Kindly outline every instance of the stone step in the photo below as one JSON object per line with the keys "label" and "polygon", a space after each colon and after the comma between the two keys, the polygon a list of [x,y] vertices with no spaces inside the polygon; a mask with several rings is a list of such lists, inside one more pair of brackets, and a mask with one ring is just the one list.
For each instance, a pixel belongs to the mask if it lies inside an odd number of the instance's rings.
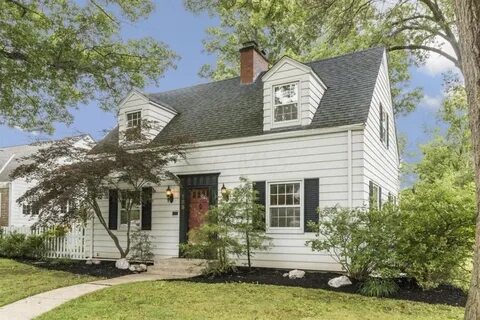
{"label": "stone step", "polygon": [[207,261],[200,259],[167,258],[165,259],[155,259],[154,264],[148,268],[148,273],[158,275],[164,276],[165,278],[174,279],[188,278],[197,276],[201,275],[206,266]]}
{"label": "stone step", "polygon": [[170,266],[164,265],[158,266],[160,265],[153,265],[155,266],[150,266],[149,270],[155,270],[159,272],[163,272],[172,273],[176,272],[189,273],[201,273],[204,269],[204,267],[194,266]]}

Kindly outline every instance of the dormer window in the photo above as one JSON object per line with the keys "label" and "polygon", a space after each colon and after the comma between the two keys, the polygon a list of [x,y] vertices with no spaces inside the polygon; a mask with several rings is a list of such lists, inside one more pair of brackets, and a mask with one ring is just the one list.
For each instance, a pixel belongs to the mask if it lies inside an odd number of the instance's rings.
{"label": "dormer window", "polygon": [[298,83],[291,83],[287,84],[278,85],[273,87],[274,97],[274,107],[273,105],[274,113],[274,122],[279,123],[277,122],[295,121],[299,119],[298,110]]}
{"label": "dormer window", "polygon": [[127,124],[126,122],[127,129],[140,127],[141,123],[141,111],[137,111],[135,112],[131,112],[126,114],[127,118]]}

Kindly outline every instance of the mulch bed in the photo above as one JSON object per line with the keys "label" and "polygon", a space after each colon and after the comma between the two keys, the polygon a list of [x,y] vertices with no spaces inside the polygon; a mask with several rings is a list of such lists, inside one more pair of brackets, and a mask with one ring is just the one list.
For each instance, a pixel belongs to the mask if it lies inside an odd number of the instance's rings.
{"label": "mulch bed", "polygon": [[[336,273],[307,272],[304,278],[300,279],[290,279],[282,275],[290,270],[285,270],[261,268],[254,268],[250,271],[246,268],[238,268],[236,273],[227,274],[215,277],[201,276],[186,280],[188,281],[206,283],[247,283],[312,288],[346,293],[359,294],[359,283],[353,281],[352,285],[343,287],[336,289],[328,286],[328,281],[333,278],[341,275]],[[422,302],[432,304],[444,304],[454,306],[465,306],[466,300],[466,294],[460,289],[451,286],[443,285],[435,289],[429,290],[422,290],[414,281],[407,279],[398,279],[399,291],[393,295],[387,298]]]}
{"label": "mulch bed", "polygon": [[59,271],[64,271],[80,275],[87,275],[99,277],[110,278],[131,274],[132,272],[128,270],[120,270],[115,267],[115,261],[103,261],[98,265],[87,265],[85,261],[75,260],[67,260],[69,261],[61,260],[33,261],[34,260],[19,260],[19,262],[25,263],[40,268]]}

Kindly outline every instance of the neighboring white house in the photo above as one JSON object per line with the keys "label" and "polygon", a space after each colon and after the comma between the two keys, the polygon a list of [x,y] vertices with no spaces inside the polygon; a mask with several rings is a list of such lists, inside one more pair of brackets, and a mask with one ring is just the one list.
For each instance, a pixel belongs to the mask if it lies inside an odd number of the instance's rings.
{"label": "neighboring white house", "polygon": [[[38,150],[47,146],[49,142],[44,141],[30,144],[7,147],[0,148],[0,227],[17,226],[17,227],[26,226],[30,226],[37,221],[35,215],[34,209],[28,204],[18,204],[17,199],[25,193],[32,184],[27,182],[23,179],[19,179],[11,180],[10,175],[21,163],[21,159],[37,152]],[[73,147],[84,147],[89,146],[95,141],[88,135],[83,135],[79,136],[71,137],[65,139],[72,139],[74,143]]]}
{"label": "neighboring white house", "polygon": [[[189,151],[186,160],[172,165],[171,170],[181,178],[181,185],[171,182],[145,189],[144,200],[138,207],[141,228],[153,236],[153,250],[157,259],[179,256],[179,244],[186,241],[189,229],[198,225],[199,217],[218,201],[223,186],[230,189],[238,185],[241,176],[253,181],[265,208],[266,233],[273,239],[273,247],[268,251],[255,254],[254,266],[324,270],[341,270],[328,253],[313,252],[304,243],[315,235],[306,229],[306,224],[319,218],[316,209],[338,205],[346,207],[362,207],[374,203],[378,205],[399,193],[399,160],[395,125],[387,66],[387,56],[384,48],[374,48],[337,57],[308,63],[301,63],[286,56],[270,67],[263,54],[254,42],[249,42],[240,50],[241,72],[240,77],[154,94],[144,94],[134,89],[119,105],[118,127],[109,133],[95,148],[99,153],[106,144],[118,143],[119,132],[138,124],[141,118],[159,123],[154,134],[155,141],[160,143],[186,135],[196,141],[196,146]],[[104,217],[121,241],[125,242],[125,216],[122,212],[121,192],[111,190],[109,199],[101,200]],[[89,245],[94,257],[107,259],[118,258],[118,253],[108,234],[99,223],[95,221]],[[166,188],[173,190],[173,201],[167,201]]]}

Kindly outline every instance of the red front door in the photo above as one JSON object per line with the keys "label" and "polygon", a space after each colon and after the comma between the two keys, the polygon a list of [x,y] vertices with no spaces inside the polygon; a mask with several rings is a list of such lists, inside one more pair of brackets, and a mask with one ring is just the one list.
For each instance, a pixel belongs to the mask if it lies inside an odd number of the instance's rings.
{"label": "red front door", "polygon": [[189,231],[193,229],[196,229],[201,226],[204,220],[205,215],[209,208],[209,199],[208,188],[200,188],[196,189],[190,189],[189,210],[189,214],[188,227]]}

